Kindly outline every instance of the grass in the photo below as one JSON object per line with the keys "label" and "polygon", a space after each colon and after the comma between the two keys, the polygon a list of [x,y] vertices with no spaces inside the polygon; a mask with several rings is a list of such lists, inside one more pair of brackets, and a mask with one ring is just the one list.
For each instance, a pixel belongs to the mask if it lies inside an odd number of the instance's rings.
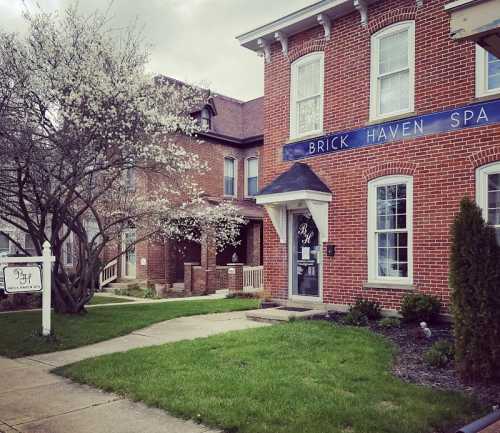
{"label": "grass", "polygon": [[38,335],[41,327],[41,312],[29,312],[6,314],[0,315],[0,355],[12,358],[36,354],[63,350],[83,346],[127,334],[133,331],[161,321],[173,319],[177,317],[257,308],[258,304],[255,300],[223,299],[219,300],[179,301],[154,304],[147,304],[107,306],[96,308],[89,308],[87,314],[81,315],[63,315],[53,314],[52,318],[55,338],[46,339]]}
{"label": "grass", "polygon": [[100,305],[104,304],[119,303],[132,302],[135,300],[131,299],[130,300],[116,297],[106,296],[102,296],[94,295],[89,305]]}
{"label": "grass", "polygon": [[479,409],[472,401],[458,393],[444,392],[405,383],[394,377],[389,371],[394,349],[386,340],[366,330],[337,326],[324,322],[296,322],[290,324],[242,331],[191,341],[186,341],[90,359],[55,371],[79,382],[93,385],[163,409],[177,416],[193,419],[204,424],[230,432],[253,433],[426,433],[442,432],[468,421],[478,414]]}

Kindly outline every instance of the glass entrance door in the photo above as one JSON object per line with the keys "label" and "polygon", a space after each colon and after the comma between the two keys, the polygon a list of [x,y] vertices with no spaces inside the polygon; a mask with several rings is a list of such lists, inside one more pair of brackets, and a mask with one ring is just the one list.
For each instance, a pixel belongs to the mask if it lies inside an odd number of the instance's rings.
{"label": "glass entrance door", "polygon": [[123,233],[122,247],[124,251],[126,251],[123,257],[124,262],[123,267],[123,275],[125,278],[129,278],[133,279],[136,278],[136,252],[135,250],[136,234],[135,230],[128,230]]}
{"label": "glass entrance door", "polygon": [[319,232],[309,212],[303,211],[291,213],[291,229],[290,244],[291,264],[290,262],[291,292],[291,296],[310,297],[320,297],[321,249],[319,239]]}

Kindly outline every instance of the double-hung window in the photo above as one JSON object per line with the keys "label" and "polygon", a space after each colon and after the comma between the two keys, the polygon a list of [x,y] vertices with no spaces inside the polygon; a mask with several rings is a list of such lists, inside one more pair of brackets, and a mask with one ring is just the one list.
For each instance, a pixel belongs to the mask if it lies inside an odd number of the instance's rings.
{"label": "double-hung window", "polygon": [[291,67],[291,95],[290,118],[290,138],[297,138],[312,135],[320,135],[323,131],[323,104],[324,82],[324,54],[321,52],[315,52],[302,57],[293,63]]}
{"label": "double-hung window", "polygon": [[476,46],[476,96],[478,97],[487,96],[500,93],[500,59],[485,50],[479,46]]}
{"label": "double-hung window", "polygon": [[374,282],[412,284],[412,201],[413,195],[412,178],[407,176],[390,176],[377,179],[369,183],[368,190],[368,276],[369,282]]}
{"label": "double-hung window", "polygon": [[477,202],[482,210],[484,220],[494,228],[496,232],[497,242],[500,246],[500,162],[496,162],[479,168],[476,172],[476,192]]}
{"label": "double-hung window", "polygon": [[259,190],[258,186],[259,166],[259,159],[255,157],[246,159],[246,196],[253,197],[257,194]]}
{"label": "double-hung window", "polygon": [[227,157],[228,158],[224,158],[224,196],[236,196],[236,163],[235,159]]}
{"label": "double-hung window", "polygon": [[374,120],[407,113],[414,111],[415,51],[415,27],[414,20],[391,25],[374,34],[371,41],[371,73],[370,106],[370,119]]}

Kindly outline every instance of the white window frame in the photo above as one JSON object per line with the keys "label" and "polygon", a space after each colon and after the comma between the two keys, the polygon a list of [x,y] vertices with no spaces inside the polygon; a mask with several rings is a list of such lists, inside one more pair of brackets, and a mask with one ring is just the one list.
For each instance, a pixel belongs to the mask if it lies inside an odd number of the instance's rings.
{"label": "white window frame", "polygon": [[[375,179],[368,183],[368,210],[367,215],[368,225],[367,244],[368,266],[368,285],[382,284],[409,285],[413,285],[413,180],[412,176],[396,175],[398,176],[386,176]],[[378,277],[377,223],[377,187],[396,184],[406,184],[406,212],[407,218],[406,225],[406,229],[400,231],[406,231],[408,236],[407,257],[408,263],[408,275],[406,278],[394,277]]]}
{"label": "white window frame", "polygon": [[[374,121],[400,115],[414,112],[415,108],[415,21],[404,21],[393,24],[382,29],[371,36],[371,62],[370,85],[370,121]],[[408,57],[409,79],[409,106],[407,109],[397,110],[387,113],[380,113],[380,83],[378,71],[379,69],[379,54],[380,40],[390,35],[401,32],[408,29]]]}
{"label": "white window frame", "polygon": [[[323,133],[324,98],[324,52],[313,52],[302,57],[291,64],[291,79],[290,110],[290,139],[299,139],[304,137],[322,135]],[[315,96],[320,96],[319,129],[300,134],[298,132],[298,117],[297,106],[299,102],[297,96],[298,86],[297,79],[299,68],[305,64],[316,62],[319,60],[320,64],[320,93]]]}
{"label": "white window frame", "polygon": [[257,186],[259,183],[259,177],[260,173],[259,166],[259,157],[257,156],[252,156],[245,159],[245,197],[247,198],[251,198],[255,197],[254,195],[250,195],[248,191],[248,187],[249,169],[249,161],[252,160],[256,160],[257,162]]}
{"label": "white window frame", "polygon": [[[63,244],[63,265],[66,267],[70,267],[74,266],[74,247],[75,249],[74,241],[74,237],[73,232],[70,232],[68,236],[65,240]],[[70,244],[72,248],[71,253],[71,261],[68,261],[67,250],[68,246],[67,248],[68,243]]]}
{"label": "white window frame", "polygon": [[488,74],[487,59],[488,61],[487,51],[478,45],[476,43],[476,97],[482,97],[500,94],[500,87],[492,89],[488,89]]}
{"label": "white window frame", "polygon": [[[500,161],[496,161],[482,166],[476,169],[476,204],[480,207],[482,211],[483,219],[488,223],[488,176],[491,174],[500,174]],[[492,227],[496,228],[500,228],[500,225],[493,225]]]}
{"label": "white window frame", "polygon": [[[236,158],[231,156],[226,156],[224,157],[223,168],[223,195],[226,197],[230,197],[232,198],[237,197],[237,187],[238,181],[237,183],[238,173],[238,163]],[[226,158],[228,160],[232,160],[234,165],[233,164],[234,170],[234,194],[226,194],[225,187],[225,179],[226,175],[225,166],[225,162]]]}

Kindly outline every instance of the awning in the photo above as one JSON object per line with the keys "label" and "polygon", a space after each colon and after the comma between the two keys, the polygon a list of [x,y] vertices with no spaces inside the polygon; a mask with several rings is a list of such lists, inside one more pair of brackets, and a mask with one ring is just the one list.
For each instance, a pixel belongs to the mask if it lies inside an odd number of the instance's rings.
{"label": "awning", "polygon": [[268,213],[282,243],[286,243],[287,239],[286,233],[287,223],[287,210],[291,209],[306,208],[310,211],[312,217],[318,229],[320,237],[320,242],[328,242],[328,204],[332,199],[332,195],[330,190],[326,185],[314,172],[307,164],[301,163],[295,163],[289,170],[283,173],[267,186],[261,190],[260,194],[256,198],[257,204],[263,205]]}

